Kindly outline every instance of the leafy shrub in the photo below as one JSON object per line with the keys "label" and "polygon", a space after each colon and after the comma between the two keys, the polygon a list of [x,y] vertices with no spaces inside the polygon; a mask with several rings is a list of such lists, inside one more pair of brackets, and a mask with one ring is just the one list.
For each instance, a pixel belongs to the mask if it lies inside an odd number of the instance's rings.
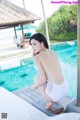
{"label": "leafy shrub", "polygon": [[68,41],[77,39],[77,33],[76,32],[72,32],[70,33],[62,33],[58,35],[54,35],[53,38],[54,40],[63,41]]}

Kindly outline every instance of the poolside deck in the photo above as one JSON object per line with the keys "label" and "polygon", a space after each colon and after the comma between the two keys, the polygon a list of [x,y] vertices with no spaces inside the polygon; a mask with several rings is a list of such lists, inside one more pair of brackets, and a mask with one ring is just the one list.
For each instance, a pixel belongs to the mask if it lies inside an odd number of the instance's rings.
{"label": "poolside deck", "polygon": [[6,44],[8,45],[1,46],[0,49],[0,69],[2,70],[14,67],[16,67],[20,66],[20,60],[26,59],[32,57],[31,52],[31,48],[29,47],[24,49],[24,48],[17,47],[17,45],[15,44]]}
{"label": "poolside deck", "polygon": [[[54,116],[57,114],[53,114],[50,110],[46,110],[45,108],[46,104],[46,102],[42,96],[39,92],[38,90],[33,91],[31,88],[32,87],[27,87],[14,91],[13,92],[13,93],[23,99],[28,102],[35,107],[43,112],[49,116]],[[67,97],[63,99],[57,104],[53,105],[53,108],[56,109],[64,106],[65,110],[67,105],[68,106],[72,101],[73,100],[68,97]],[[67,110],[64,111],[67,112]]]}
{"label": "poolside deck", "polygon": [[19,90],[14,91],[13,93],[23,99],[27,102],[31,104],[32,106],[36,107],[36,108],[49,116],[55,116],[55,114],[54,114],[50,112],[52,111],[48,110],[45,109],[46,101],[45,102],[42,96],[38,91],[39,90],[34,91],[29,87],[25,87],[27,88],[23,88]]}
{"label": "poolside deck", "polygon": [[80,118],[80,114],[78,113],[73,112],[71,113],[66,113],[60,114],[56,116],[53,116],[51,117],[45,114],[43,114],[45,113],[41,111],[36,108],[30,104],[26,101],[22,99],[14,94],[10,92],[4,88],[0,87],[0,117],[1,119],[12,120],[32,120],[30,119],[37,120],[35,119],[40,120],[79,120]]}
{"label": "poolside deck", "polygon": [[17,47],[17,45],[15,44],[9,44],[2,46],[0,44],[0,61],[2,61],[6,59],[18,57],[23,57],[24,55],[24,58],[26,54],[29,53],[30,53],[31,49],[30,45],[29,47],[24,49],[24,48]]}

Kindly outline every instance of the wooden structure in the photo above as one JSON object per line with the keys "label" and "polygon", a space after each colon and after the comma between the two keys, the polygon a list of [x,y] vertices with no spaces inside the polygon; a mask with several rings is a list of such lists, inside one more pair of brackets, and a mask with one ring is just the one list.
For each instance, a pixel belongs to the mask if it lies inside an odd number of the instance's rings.
{"label": "wooden structure", "polygon": [[19,26],[19,24],[22,28],[22,31],[23,41],[24,39],[23,25],[26,24],[33,23],[35,21],[40,19],[40,17],[31,12],[28,11],[28,10],[21,8],[10,2],[6,0],[0,0],[0,29],[4,29],[12,27],[14,27],[15,33],[15,37],[17,38],[16,30],[15,27]]}

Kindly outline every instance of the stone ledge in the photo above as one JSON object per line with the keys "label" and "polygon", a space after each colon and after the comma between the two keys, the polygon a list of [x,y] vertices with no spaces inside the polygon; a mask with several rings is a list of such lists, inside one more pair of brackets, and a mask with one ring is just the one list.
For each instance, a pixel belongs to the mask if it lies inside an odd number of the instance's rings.
{"label": "stone ledge", "polygon": [[67,107],[66,112],[73,112],[80,113],[80,106],[78,106],[76,105],[77,101],[76,99],[70,103]]}

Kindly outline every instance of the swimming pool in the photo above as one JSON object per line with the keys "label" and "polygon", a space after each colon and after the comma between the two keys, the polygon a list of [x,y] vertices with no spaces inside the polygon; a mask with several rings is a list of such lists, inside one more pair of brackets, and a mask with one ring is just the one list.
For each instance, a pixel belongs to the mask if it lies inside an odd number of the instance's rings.
{"label": "swimming pool", "polygon": [[[62,71],[65,79],[68,81],[70,90],[69,91],[69,96],[73,98],[73,97],[76,98],[77,90],[77,42],[75,41],[73,42],[69,42],[53,45],[51,46],[51,50],[54,50],[58,56],[61,66]],[[34,80],[33,80],[35,75],[36,75],[37,72],[36,71],[34,67],[33,61],[32,58],[28,58],[30,59],[24,60],[22,61],[27,63],[24,65],[22,65],[22,63],[20,67],[13,68],[6,70],[4,70],[0,71],[0,86],[1,86],[9,90],[10,91],[18,90],[19,89],[30,85],[33,84]]]}

